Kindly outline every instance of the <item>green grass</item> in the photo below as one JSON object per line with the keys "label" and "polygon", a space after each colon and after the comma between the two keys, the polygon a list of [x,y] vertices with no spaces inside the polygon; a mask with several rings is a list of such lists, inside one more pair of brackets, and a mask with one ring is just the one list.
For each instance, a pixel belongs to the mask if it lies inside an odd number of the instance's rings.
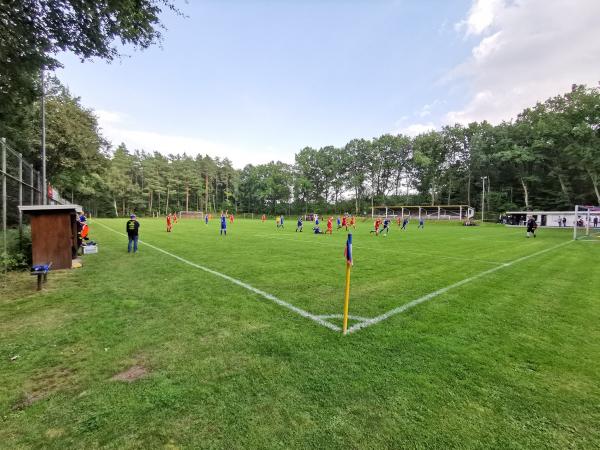
{"label": "green grass", "polygon": [[[141,243],[138,255],[127,255],[125,238],[97,224],[124,232],[124,220],[99,220],[91,224],[91,238],[99,242],[100,254],[85,256],[83,269],[51,273],[46,291],[36,294],[33,277],[13,273],[0,292],[0,447],[7,448],[397,448],[450,447],[473,448],[596,448],[600,446],[600,275],[600,245],[576,241],[479,277],[406,311],[345,337],[224,279],[181,262]],[[421,232],[413,222],[406,233],[394,225],[388,238],[369,235],[370,224],[360,222],[355,233],[350,314],[373,318],[422,296],[488,270],[568,241],[568,230],[540,230],[537,239],[525,239],[524,230],[492,226],[467,228],[452,224],[427,223]],[[327,236],[294,233],[294,222],[288,219],[285,230],[276,230],[274,224],[236,220],[227,237],[219,238],[216,220],[207,227],[199,221],[182,221],[167,235],[162,220],[141,219],[141,239],[189,261],[229,275],[317,316],[342,313],[345,232]],[[110,380],[112,376],[134,365],[146,367],[147,376],[130,383]]]}

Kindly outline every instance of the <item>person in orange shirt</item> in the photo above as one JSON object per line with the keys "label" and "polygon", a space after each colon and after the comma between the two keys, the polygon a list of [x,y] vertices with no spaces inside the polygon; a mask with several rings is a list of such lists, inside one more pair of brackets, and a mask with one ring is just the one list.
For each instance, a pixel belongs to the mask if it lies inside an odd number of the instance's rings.
{"label": "person in orange shirt", "polygon": [[331,236],[332,234],[332,222],[333,218],[329,216],[327,224],[327,228],[326,235],[328,232]]}
{"label": "person in orange shirt", "polygon": [[80,218],[80,221],[82,225],[81,234],[81,238],[84,240],[88,240],[89,228],[86,222],[86,218],[83,214]]}
{"label": "person in orange shirt", "polygon": [[355,218],[356,217],[352,216],[350,218],[350,226],[354,227],[353,228],[353,229],[357,229],[355,227]]}
{"label": "person in orange shirt", "polygon": [[230,224],[233,224],[234,220],[234,215],[232,214],[230,214],[229,221],[230,219]]}
{"label": "person in orange shirt", "polygon": [[172,217],[170,213],[169,213],[166,218],[167,230],[165,231],[170,232],[172,231]]}
{"label": "person in orange shirt", "polygon": [[344,227],[347,232],[348,230],[347,218],[346,215],[343,215],[342,217],[342,221],[341,225],[343,229]]}
{"label": "person in orange shirt", "polygon": [[264,223],[266,220],[266,216],[264,213],[261,218],[262,222]]}
{"label": "person in orange shirt", "polygon": [[379,235],[379,230],[381,223],[381,219],[379,218],[377,218],[374,223],[374,230],[371,230],[370,233],[374,233],[377,235]]}
{"label": "person in orange shirt", "polygon": [[173,223],[177,223],[177,214],[175,213],[173,213]]}

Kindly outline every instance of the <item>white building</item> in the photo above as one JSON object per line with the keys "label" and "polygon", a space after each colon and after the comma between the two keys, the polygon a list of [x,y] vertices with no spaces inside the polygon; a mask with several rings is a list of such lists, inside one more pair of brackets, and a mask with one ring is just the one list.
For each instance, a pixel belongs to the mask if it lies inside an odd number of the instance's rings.
{"label": "white building", "polygon": [[[528,217],[532,216],[540,227],[560,227],[564,226],[572,228],[577,220],[580,219],[587,220],[588,215],[587,211],[582,211],[577,214],[573,211],[510,211],[505,214],[506,220],[506,224],[511,225],[525,225]],[[588,213],[592,222],[597,216],[600,223],[600,211],[595,211]],[[563,221],[566,217],[566,223],[563,224]]]}

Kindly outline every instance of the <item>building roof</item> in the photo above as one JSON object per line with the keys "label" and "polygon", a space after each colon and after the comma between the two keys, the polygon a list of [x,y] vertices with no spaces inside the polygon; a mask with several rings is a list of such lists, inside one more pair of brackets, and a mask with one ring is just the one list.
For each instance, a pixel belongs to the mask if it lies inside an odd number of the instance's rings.
{"label": "building roof", "polygon": [[439,205],[397,205],[387,206],[385,205],[373,206],[373,208],[383,209],[388,208],[388,209],[407,208],[424,208],[422,209],[431,208],[437,208],[439,207],[443,209],[464,207],[469,208],[473,208],[468,205]]}
{"label": "building roof", "polygon": [[42,205],[20,206],[18,207],[21,212],[28,214],[38,214],[58,212],[64,211],[65,212],[71,212],[69,211],[78,212],[83,211],[83,208],[79,205],[73,204],[68,205]]}

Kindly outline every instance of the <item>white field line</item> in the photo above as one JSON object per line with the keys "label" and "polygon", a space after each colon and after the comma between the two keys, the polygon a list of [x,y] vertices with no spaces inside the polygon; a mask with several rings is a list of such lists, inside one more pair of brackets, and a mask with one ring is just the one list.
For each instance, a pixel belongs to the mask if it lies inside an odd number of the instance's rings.
{"label": "white field line", "polygon": [[[343,319],[343,314],[331,314],[327,315],[319,315],[318,317],[322,319],[328,320],[329,319]],[[359,316],[357,316],[349,315],[348,317],[349,319],[358,321],[362,322],[370,320],[371,319]]]}
{"label": "white field line", "polygon": [[[512,240],[506,239],[493,239],[493,241],[487,238],[473,237],[464,237],[458,238],[461,240],[483,242],[492,242],[497,243],[495,242],[515,243],[519,242],[524,245],[527,245],[527,243],[523,244],[523,236],[519,235]],[[536,242],[532,239],[530,244],[532,244]]]}
{"label": "white field line", "polygon": [[[429,256],[437,258],[471,262],[480,262],[488,264],[502,265],[504,262],[472,258],[466,258],[449,256],[432,253],[423,252],[419,250],[417,254],[424,256]],[[259,234],[255,234],[256,237],[263,237],[294,242],[303,243],[307,241],[275,236]],[[326,245],[335,246],[338,248],[343,247],[344,243],[338,244],[331,242],[322,241],[317,244],[320,245]],[[360,246],[353,244],[353,248],[358,248],[363,249],[374,250],[372,247]],[[380,248],[376,251],[393,252],[393,249],[384,248]],[[318,241],[310,241],[310,243],[315,243]]]}
{"label": "white field line", "polygon": [[[312,320],[322,326],[334,331],[341,331],[341,328],[325,320],[319,316],[313,314],[284,301],[268,293],[254,287],[240,280],[234,278],[222,273],[192,262],[142,240],[138,241],[153,249],[169,256],[191,266],[226,280],[263,297],[301,316]],[[119,232],[95,220],[93,224],[98,224],[116,234],[127,237],[125,233]]]}
{"label": "white field line", "polygon": [[356,324],[348,329],[348,333],[352,333],[372,325],[374,325],[395,315],[399,314],[420,304],[430,300],[453,289],[500,270],[531,258],[548,252],[569,244],[574,241],[568,241],[520,258],[490,269],[445,287],[393,309],[381,315],[360,323]]}

